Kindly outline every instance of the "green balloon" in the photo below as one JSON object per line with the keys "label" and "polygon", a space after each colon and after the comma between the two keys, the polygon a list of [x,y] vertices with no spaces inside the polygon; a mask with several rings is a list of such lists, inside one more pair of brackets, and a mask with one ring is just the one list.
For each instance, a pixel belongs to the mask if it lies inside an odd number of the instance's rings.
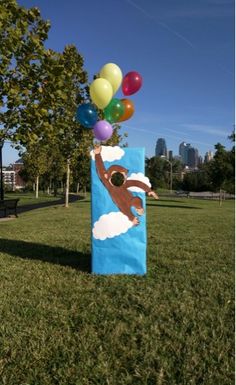
{"label": "green balloon", "polygon": [[104,114],[105,120],[111,123],[113,123],[117,122],[124,112],[124,106],[121,100],[116,98],[115,98],[110,101],[110,102],[106,107],[104,110]]}

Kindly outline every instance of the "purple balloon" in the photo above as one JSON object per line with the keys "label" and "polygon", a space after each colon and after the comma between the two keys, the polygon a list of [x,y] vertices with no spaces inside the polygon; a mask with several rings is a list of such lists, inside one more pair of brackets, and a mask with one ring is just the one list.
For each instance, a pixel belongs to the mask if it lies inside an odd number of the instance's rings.
{"label": "purple balloon", "polygon": [[107,140],[112,136],[113,130],[112,125],[108,122],[105,120],[100,120],[94,125],[93,130],[94,135],[96,139],[102,141]]}

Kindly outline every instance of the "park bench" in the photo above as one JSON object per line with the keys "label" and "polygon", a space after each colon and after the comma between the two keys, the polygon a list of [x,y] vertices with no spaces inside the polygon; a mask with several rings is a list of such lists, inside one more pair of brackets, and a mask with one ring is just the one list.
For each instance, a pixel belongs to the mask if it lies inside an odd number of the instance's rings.
{"label": "park bench", "polygon": [[175,195],[179,197],[188,197],[189,199],[190,193],[188,191],[184,191],[180,190],[181,191],[175,191]]}
{"label": "park bench", "polygon": [[11,210],[14,210],[14,213],[16,217],[18,217],[17,212],[17,204],[19,200],[20,199],[10,199],[8,200],[0,200],[0,210],[4,210],[4,216],[6,217]]}

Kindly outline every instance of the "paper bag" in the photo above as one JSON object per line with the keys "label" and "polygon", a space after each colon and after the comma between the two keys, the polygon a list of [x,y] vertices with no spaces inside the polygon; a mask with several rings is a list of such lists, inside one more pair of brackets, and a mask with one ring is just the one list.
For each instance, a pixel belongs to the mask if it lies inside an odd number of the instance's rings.
{"label": "paper bag", "polygon": [[142,275],[146,273],[146,213],[145,202],[146,204],[145,192],[150,191],[150,184],[148,178],[144,176],[145,170],[145,156],[143,148],[122,148],[118,147],[100,146],[100,153],[95,153],[91,151],[91,190],[92,203],[91,207],[92,223],[92,272],[98,274],[138,274]]}

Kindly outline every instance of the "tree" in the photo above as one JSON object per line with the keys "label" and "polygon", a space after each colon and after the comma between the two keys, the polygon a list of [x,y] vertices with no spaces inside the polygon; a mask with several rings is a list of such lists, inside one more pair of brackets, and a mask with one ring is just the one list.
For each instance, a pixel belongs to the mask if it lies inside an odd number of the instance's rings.
{"label": "tree", "polygon": [[146,174],[149,178],[153,189],[162,188],[166,187],[167,185],[165,177],[165,163],[166,163],[163,158],[157,157],[156,156],[149,158],[151,159],[146,158]]}
{"label": "tree", "polygon": [[116,123],[115,123],[111,126],[113,126],[113,133],[111,138],[107,141],[106,140],[106,145],[109,146],[114,146],[119,145],[122,147],[127,147],[128,145],[127,141],[126,143],[125,141],[128,136],[128,135],[126,132],[122,135],[120,132],[121,127],[120,124]]}
{"label": "tree", "polygon": [[[62,161],[66,166],[66,183],[65,206],[68,206],[71,164],[80,157],[81,163],[83,156],[92,145],[93,141],[92,131],[84,129],[75,119],[76,109],[79,104],[88,100],[87,74],[83,67],[83,58],[73,45],[66,46],[61,54],[50,49],[46,50],[44,45],[51,23],[42,19],[38,8],[25,9],[17,4],[16,0],[1,0],[0,7],[0,135],[0,141],[6,138],[13,140],[17,149],[25,152],[24,159],[30,165],[32,174],[43,175],[50,180],[52,174],[54,179],[63,173]],[[45,167],[44,163],[44,150],[47,143],[54,149],[53,156],[49,156],[51,163],[45,161],[47,165],[47,173],[43,172]],[[121,139],[119,132],[119,126],[115,126],[113,138],[109,141],[116,145]]]}
{"label": "tree", "polygon": [[212,189],[212,184],[209,178],[209,176],[207,172],[204,168],[204,167],[199,170],[193,172],[189,172],[184,175],[184,177],[183,181],[181,185],[182,189],[188,191],[197,191],[195,192],[204,191],[211,191]]}
{"label": "tree", "polygon": [[66,173],[65,160],[58,147],[54,144],[50,149],[50,153],[48,155],[47,169],[43,176],[43,180],[44,184],[50,194],[50,190],[53,189],[53,193],[55,197],[57,196],[58,188],[62,186],[62,182],[65,174]]}
{"label": "tree", "polygon": [[71,166],[72,167],[72,171],[74,184],[74,191],[79,192],[79,190],[83,190],[86,195],[87,188],[88,189],[90,189],[90,155],[87,151],[85,154],[81,154],[75,159],[74,160]]}
{"label": "tree", "polygon": [[[146,158],[146,173],[149,178],[153,188],[155,189],[159,187],[160,188],[169,188],[170,184],[170,174],[171,174],[169,162],[164,158],[154,156],[154,157],[149,158],[151,159]],[[172,159],[174,160],[171,161],[172,167],[172,174],[178,174],[181,170],[182,166],[180,162],[177,160]],[[177,183],[177,179],[175,176],[174,182]]]}
{"label": "tree", "polygon": [[[75,46],[71,45],[64,48],[63,54],[54,54],[48,57],[46,55],[44,65],[46,73],[53,74],[47,76],[45,80],[46,82],[43,92],[44,96],[44,101],[48,99],[48,104],[51,104],[51,123],[53,128],[48,140],[52,140],[59,149],[65,160],[66,164],[66,183],[65,206],[68,207],[68,201],[71,171],[77,164],[78,170],[73,174],[80,178],[80,181],[85,187],[89,181],[89,173],[84,171],[90,169],[89,152],[93,144],[94,139],[92,131],[81,126],[79,122],[75,119],[77,107],[81,103],[89,101],[89,97],[87,81],[87,74],[83,67],[83,58],[77,50]],[[117,145],[127,136],[119,134],[120,126],[115,123],[112,138],[105,145]],[[102,110],[98,113],[102,116]],[[51,95],[56,95],[52,98],[51,99]]]}
{"label": "tree", "polygon": [[2,0],[0,4],[0,101],[0,139],[12,138],[13,134],[20,130],[21,114],[24,113],[24,107],[27,103],[32,102],[32,96],[37,83],[38,62],[41,58],[44,51],[44,42],[51,24],[47,21],[43,21],[40,15],[40,11],[36,8],[27,9],[17,4],[16,0]]}
{"label": "tree", "polygon": [[235,142],[235,132],[233,129],[232,133],[228,136],[229,137],[227,138],[233,142]]}
{"label": "tree", "polygon": [[[92,132],[89,130],[84,130],[75,119],[76,109],[79,103],[85,100],[86,92],[83,87],[86,83],[87,79],[87,75],[83,68],[83,59],[74,46],[67,46],[62,53],[58,53],[52,50],[44,50],[39,60],[34,65],[33,70],[37,79],[29,93],[24,97],[20,119],[20,126],[14,134],[14,140],[24,146],[26,152],[30,154],[32,148],[49,143],[55,150],[54,155],[57,153],[61,161],[63,159],[67,166],[67,176],[65,206],[68,206],[70,171],[70,167],[71,161],[76,154],[81,142],[82,137],[87,139],[86,147],[92,144]],[[58,162],[54,157],[53,165]]]}
{"label": "tree", "polygon": [[215,146],[216,151],[213,160],[209,162],[208,169],[208,173],[213,186],[213,190],[218,190],[223,189],[230,193],[234,193],[234,187],[235,165],[235,151],[234,146],[231,151],[227,151],[224,146],[219,143],[218,142]]}
{"label": "tree", "polygon": [[44,146],[44,147],[41,145],[35,144],[30,147],[30,151],[26,152],[22,154],[22,158],[24,166],[24,170],[25,170],[23,175],[27,176],[30,180],[34,181],[35,185],[36,198],[40,197],[39,196],[39,178],[47,171],[48,163],[48,156],[49,150],[48,146]]}
{"label": "tree", "polygon": [[[12,139],[20,128],[20,123],[22,111],[27,99],[27,95],[30,95],[37,78],[37,62],[40,58],[44,49],[44,42],[51,24],[47,21],[43,21],[40,15],[38,8],[25,9],[17,4],[16,0],[1,0],[0,7],[0,145],[0,159],[2,159],[1,151],[4,141],[8,138]],[[3,189],[1,188],[1,199],[4,199]],[[1,185],[2,187],[2,171],[1,173]]]}
{"label": "tree", "polygon": [[93,139],[92,132],[83,128],[75,119],[76,111],[78,104],[86,100],[86,92],[85,88],[87,80],[87,74],[83,67],[83,59],[74,45],[66,46],[63,53],[52,53],[45,57],[43,64],[45,75],[45,84],[43,88],[44,100],[45,105],[43,107],[48,110],[50,117],[50,121],[51,129],[46,130],[46,135],[49,141],[53,143],[58,149],[66,164],[66,175],[67,173],[66,183],[65,206],[68,207],[71,164],[81,151],[86,151],[92,143]]}

